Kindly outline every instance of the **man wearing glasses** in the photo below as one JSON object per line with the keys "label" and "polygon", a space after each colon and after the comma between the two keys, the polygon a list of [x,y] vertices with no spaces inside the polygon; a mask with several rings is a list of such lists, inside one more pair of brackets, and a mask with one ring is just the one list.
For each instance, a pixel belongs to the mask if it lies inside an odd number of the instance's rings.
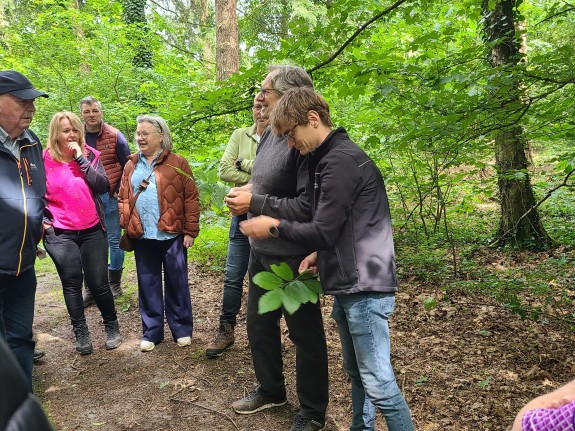
{"label": "man wearing glasses", "polygon": [[[250,246],[248,238],[242,234],[239,228],[240,222],[247,219],[247,214],[233,216],[230,227],[221,312],[219,320],[219,329],[214,340],[206,349],[206,357],[215,358],[220,356],[228,349],[234,345],[235,339],[234,333],[236,322],[236,317],[240,310],[244,278],[248,269]],[[220,162],[219,176],[222,181],[231,182],[237,187],[244,186],[250,179],[257,146],[268,124],[268,120],[261,115],[262,105],[255,96],[253,104],[252,113],[254,124],[249,127],[236,129],[232,134]]]}
{"label": "man wearing glasses", "polygon": [[383,413],[389,431],[414,431],[409,409],[396,381],[390,357],[390,338],[388,321],[393,313],[397,283],[390,211],[383,178],[378,168],[362,149],[353,142],[342,127],[334,129],[326,101],[317,92],[307,88],[293,88],[283,96],[271,116],[270,125],[274,133],[288,136],[288,144],[308,159],[309,189],[313,191],[312,205],[313,219],[307,223],[263,216],[253,218],[242,223],[241,230],[252,239],[264,239],[276,235],[287,240],[316,247],[318,251],[303,259],[299,273],[309,269],[319,271],[324,293],[334,296],[332,316],[337,324],[340,335],[344,367],[351,380],[352,407],[353,411],[351,430],[374,430],[376,408]]}
{"label": "man wearing glasses", "polygon": [[[320,304],[305,303],[292,316],[281,309],[263,314],[258,313],[259,299],[266,291],[252,282],[253,276],[262,271],[269,271],[272,264],[286,262],[296,274],[299,264],[315,248],[294,243],[281,238],[268,238],[263,240],[251,241],[251,251],[249,263],[249,283],[247,307],[247,329],[254,369],[259,385],[252,393],[232,404],[234,411],[240,414],[250,414],[272,407],[284,405],[287,401],[284,378],[279,320],[283,313],[289,332],[289,336],[296,346],[296,368],[297,390],[300,406],[290,431],[316,431],[325,429],[325,413],[328,402],[328,379],[327,350]],[[306,197],[307,169],[304,160],[296,150],[288,147],[286,137],[273,136],[268,127],[258,147],[257,156],[253,166],[251,183],[247,187],[233,189],[225,200],[233,215],[243,214],[249,211],[252,216],[265,215],[308,222],[311,218],[309,201]],[[285,92],[294,87],[314,87],[311,79],[304,70],[298,67],[281,65],[271,67],[256,98],[262,105],[262,114],[265,119]]]}
{"label": "man wearing glasses", "polygon": [[[80,110],[85,127],[86,143],[100,152],[104,169],[110,185],[108,192],[99,196],[104,204],[106,229],[109,247],[109,281],[111,290],[115,299],[122,294],[121,286],[124,258],[124,251],[119,248],[119,243],[121,232],[119,221],[118,198],[118,192],[123,169],[130,154],[128,142],[121,132],[103,121],[103,115],[100,101],[91,96],[87,96],[80,101]],[[84,306],[88,307],[96,303],[89,289],[85,288],[83,294]]]}

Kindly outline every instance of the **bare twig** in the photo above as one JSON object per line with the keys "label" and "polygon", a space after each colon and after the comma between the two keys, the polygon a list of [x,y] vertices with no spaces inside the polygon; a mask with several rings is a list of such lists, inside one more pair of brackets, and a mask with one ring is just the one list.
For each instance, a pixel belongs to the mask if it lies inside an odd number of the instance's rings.
{"label": "bare twig", "polygon": [[567,5],[569,6],[568,8],[546,17],[542,20],[536,23],[535,26],[536,26],[554,18],[561,15],[567,14],[571,12],[575,11],[575,6],[571,5]]}
{"label": "bare twig", "polygon": [[239,431],[238,427],[231,417],[230,417],[226,414],[217,410],[204,406],[195,402],[198,399],[196,398],[192,400],[186,400],[175,398],[170,398],[169,397],[170,401],[174,401],[184,403],[186,403],[211,412],[222,416],[232,423],[236,430]]}
{"label": "bare twig", "polygon": [[[519,223],[533,211],[535,210],[549,198],[551,197],[554,192],[560,188],[570,186],[566,183],[570,180],[569,179],[575,172],[575,168],[569,171],[561,183],[555,187],[554,187],[548,191],[543,198],[532,206],[522,215],[519,218],[515,223],[513,228],[517,230]],[[496,241],[490,245],[493,247],[500,245],[500,240],[496,240]],[[510,232],[506,232],[502,235],[500,235],[500,239],[504,237]]]}
{"label": "bare twig", "polygon": [[395,2],[395,3],[376,15],[361,26],[353,33],[351,37],[342,44],[335,53],[323,62],[308,70],[308,73],[310,73],[321,68],[330,63],[341,54],[348,45],[371,24],[392,11],[397,8],[408,0],[399,0]]}

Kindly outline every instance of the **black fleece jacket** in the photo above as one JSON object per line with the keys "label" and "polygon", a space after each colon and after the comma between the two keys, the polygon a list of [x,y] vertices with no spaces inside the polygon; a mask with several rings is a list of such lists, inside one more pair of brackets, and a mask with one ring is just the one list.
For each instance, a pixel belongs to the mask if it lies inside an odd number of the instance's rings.
{"label": "black fleece jacket", "polygon": [[42,220],[45,203],[45,196],[46,184],[44,166],[42,158],[42,148],[38,137],[28,129],[25,138],[19,141],[20,149],[20,161],[3,145],[0,145],[0,215],[2,219],[0,226],[0,274],[16,276],[33,267],[36,257],[37,246],[42,237]]}
{"label": "black fleece jacket", "polygon": [[281,220],[279,228],[281,238],[306,246],[311,246],[318,250],[318,265],[323,289],[326,294],[343,295],[361,292],[397,292],[397,284],[390,212],[383,178],[378,168],[365,152],[352,141],[342,127],[330,133],[323,143],[313,152],[308,155],[308,190],[313,190],[311,201],[312,221],[305,223],[295,221]]}

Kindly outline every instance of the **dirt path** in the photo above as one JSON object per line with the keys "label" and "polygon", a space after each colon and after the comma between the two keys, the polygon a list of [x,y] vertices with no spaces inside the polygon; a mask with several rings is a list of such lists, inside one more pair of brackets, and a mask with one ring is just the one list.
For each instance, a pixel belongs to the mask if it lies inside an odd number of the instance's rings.
{"label": "dirt path", "polygon": [[[283,407],[248,416],[235,415],[229,404],[254,388],[255,382],[245,331],[244,306],[239,317],[236,346],[218,360],[205,359],[204,351],[217,326],[223,277],[220,273],[206,273],[190,267],[190,285],[194,310],[194,334],[192,346],[183,349],[166,340],[147,354],[138,350],[141,332],[137,301],[135,274],[126,274],[124,289],[126,293],[118,302],[123,343],[118,350],[106,351],[103,346],[103,329],[96,309],[92,307],[86,312],[94,346],[94,354],[82,357],[75,353],[72,334],[57,275],[45,273],[39,274],[35,327],[40,346],[47,355],[35,368],[37,390],[57,430],[209,430],[276,431],[289,429],[296,407],[294,373],[294,346],[286,341],[285,363],[289,403]],[[550,325],[537,325],[519,318],[482,300],[454,295],[429,312],[424,309],[423,302],[432,292],[441,297],[441,293],[404,282],[397,298],[396,311],[391,323],[393,361],[397,377],[412,411],[416,431],[455,430],[508,430],[515,414],[525,401],[572,378],[575,371],[573,335],[567,329]],[[337,331],[329,315],[332,301],[324,297],[323,306],[330,356],[330,401],[327,430],[343,431],[348,429],[351,415],[349,385],[342,369]],[[376,430],[386,430],[383,420],[379,417]]]}

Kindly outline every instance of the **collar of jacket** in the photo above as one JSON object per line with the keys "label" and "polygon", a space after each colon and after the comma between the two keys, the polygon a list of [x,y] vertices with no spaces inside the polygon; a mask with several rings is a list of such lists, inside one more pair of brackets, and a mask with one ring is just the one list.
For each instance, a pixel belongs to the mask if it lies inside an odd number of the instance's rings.
{"label": "collar of jacket", "polygon": [[336,135],[343,135],[339,138],[349,139],[346,130],[342,127],[338,127],[330,132],[323,142],[314,150],[309,154],[315,157],[323,157],[326,153],[330,151],[332,147],[339,141],[332,138]]}
{"label": "collar of jacket", "polygon": [[250,129],[246,131],[246,135],[250,138],[257,142],[256,136],[257,132],[257,125],[254,123]]}
{"label": "collar of jacket", "polygon": [[[170,153],[170,151],[165,149],[163,149],[160,155],[157,159],[155,164],[156,166],[164,162],[167,157]],[[128,157],[128,159],[132,161],[134,165],[136,165],[138,161],[139,156],[141,153],[141,151],[137,151]]]}
{"label": "collar of jacket", "polygon": [[[101,121],[100,125],[100,129],[98,132],[97,139],[100,139],[104,131],[105,127],[105,122],[103,121]],[[94,132],[88,132],[86,128],[86,124],[84,122],[84,127],[86,135],[88,133],[96,133]]]}

